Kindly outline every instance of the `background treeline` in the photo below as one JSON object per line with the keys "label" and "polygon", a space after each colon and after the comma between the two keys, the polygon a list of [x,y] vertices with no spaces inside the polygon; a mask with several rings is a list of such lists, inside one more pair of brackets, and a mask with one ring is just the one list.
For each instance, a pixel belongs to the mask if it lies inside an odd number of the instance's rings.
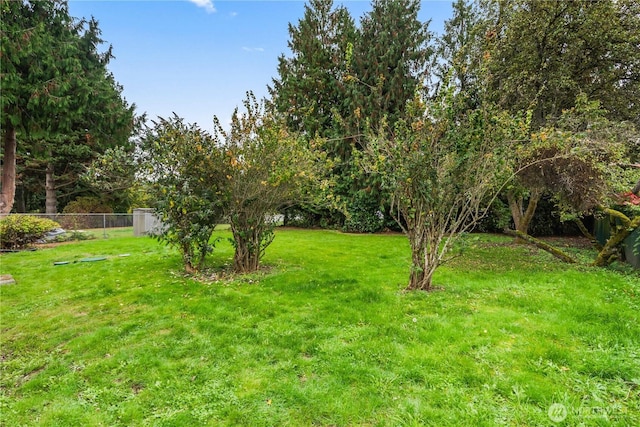
{"label": "background treeline", "polygon": [[[418,18],[419,8],[430,4],[412,0],[374,0],[358,24],[345,8],[327,0],[310,0],[300,21],[289,25],[291,55],[282,55],[266,100],[256,100],[250,92],[227,128],[216,119],[213,135],[177,116],[144,123],[122,96],[122,90],[107,69],[112,49],[102,52],[97,22],[71,18],[65,1],[43,1],[2,2],[2,123],[3,143],[2,212],[43,209],[50,214],[60,210],[124,210],[139,203],[155,207],[166,224],[160,238],[180,248],[188,272],[198,270],[215,243],[210,241],[215,225],[225,221],[231,225],[235,250],[234,269],[239,272],[254,271],[272,238],[275,215],[283,212],[286,224],[331,227],[348,231],[375,232],[389,228],[402,229],[409,238],[413,257],[409,288],[431,289],[431,276],[460,237],[470,230],[509,230],[520,239],[530,240],[530,233],[547,234],[562,232],[568,222],[593,240],[600,252],[595,263],[602,266],[616,258],[620,243],[638,224],[640,141],[640,3],[630,0],[574,1],[500,0],[456,1],[442,35],[436,38]],[[598,246],[584,221],[595,214],[616,217],[612,239]],[[568,255],[554,252],[561,260],[576,262]]]}
{"label": "background treeline", "polygon": [[[91,204],[103,209],[127,210],[131,202],[126,191],[108,191],[82,178],[88,167],[105,152],[116,149],[131,152],[133,148],[132,137],[139,127],[139,121],[134,112],[135,106],[128,103],[122,95],[122,89],[108,69],[109,61],[113,58],[111,46],[104,46],[97,20],[76,19],[70,16],[66,1],[45,0],[41,1],[2,1],[0,25],[1,45],[0,78],[3,93],[0,98],[3,166],[0,212],[40,212],[55,213],[64,209],[67,204],[84,196],[84,205]],[[96,199],[87,203],[86,196]]]}
{"label": "background treeline", "polygon": [[[345,8],[327,0],[312,0],[305,8],[304,18],[289,27],[291,56],[280,56],[278,74],[270,90],[275,108],[286,116],[288,128],[311,139],[319,137],[327,139],[327,153],[334,161],[333,173],[337,181],[336,193],[345,201],[346,211],[338,212],[300,206],[290,213],[300,224],[337,227],[350,231],[377,231],[397,225],[390,221],[388,199],[379,183],[357,167],[353,156],[367,145],[366,129],[379,129],[383,120],[389,130],[405,115],[408,103],[417,94],[432,98],[445,81],[453,85],[459,96],[464,98],[463,108],[478,108],[481,103],[490,103],[514,115],[530,114],[529,132],[558,123],[563,112],[575,107],[577,97],[583,93],[589,101],[597,101],[605,117],[613,121],[631,121],[638,125],[640,118],[640,38],[636,30],[640,17],[637,2],[591,1],[552,2],[503,0],[453,3],[453,17],[446,22],[444,34],[436,38],[418,18],[419,8],[430,4],[416,1],[372,1],[371,10],[356,23]],[[514,222],[519,230],[544,235],[577,231],[576,227],[561,221],[561,212],[553,201],[554,194],[543,186],[520,181],[506,189],[496,201],[488,218],[478,225],[478,230],[497,231]],[[638,161],[637,141],[631,152],[630,164]]]}
{"label": "background treeline", "polygon": [[[456,1],[453,5],[453,14],[439,38],[429,31],[429,23],[418,20],[419,9],[430,4],[408,0],[372,2],[370,11],[356,21],[346,8],[328,0],[312,0],[306,5],[303,18],[289,26],[291,55],[279,57],[278,74],[269,88],[269,106],[282,115],[288,130],[310,141],[320,138],[331,167],[334,194],[342,203],[341,210],[296,202],[283,211],[289,223],[368,232],[397,227],[389,212],[389,199],[379,179],[359,168],[356,158],[367,144],[369,130],[384,127],[392,134],[396,122],[405,116],[408,103],[414,96],[433,97],[446,80],[464,100],[462,108],[472,109],[488,102],[515,115],[530,114],[529,132],[557,124],[563,112],[575,107],[579,94],[598,104],[604,118],[616,122],[639,122],[640,74],[639,7],[635,1],[595,1],[547,2],[515,0]],[[122,96],[122,89],[107,70],[112,48],[104,49],[97,21],[69,17],[66,1],[2,2],[2,74],[3,200],[13,199],[13,211],[127,211],[133,206],[153,203],[141,182],[135,179],[134,149],[142,118],[135,118],[134,108]],[[564,219],[549,185],[522,177],[504,190],[491,208],[491,213],[476,229],[495,232],[511,224],[538,236],[578,230]],[[638,162],[638,144],[632,141],[625,162],[632,165]],[[120,170],[106,172],[98,167],[105,162],[120,165]]]}

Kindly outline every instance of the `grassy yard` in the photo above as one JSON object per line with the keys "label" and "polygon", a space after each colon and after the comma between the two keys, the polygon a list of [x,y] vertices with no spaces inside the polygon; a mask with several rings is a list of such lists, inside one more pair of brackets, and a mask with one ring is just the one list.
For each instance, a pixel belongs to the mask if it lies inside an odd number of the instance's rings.
{"label": "grassy yard", "polygon": [[[409,250],[403,235],[347,235],[329,231],[280,230],[266,257],[267,271],[247,277],[225,278],[224,267],[231,262],[232,246],[224,241],[209,260],[214,270],[200,280],[184,277],[176,252],[150,239],[119,236],[0,256],[0,273],[13,275],[18,284],[1,287],[0,421],[2,425],[82,426],[143,425],[174,426],[463,426],[640,425],[640,277],[632,272],[567,266],[543,253],[499,236],[483,236],[464,255],[436,272],[435,282],[443,289],[428,294],[402,292],[408,277]],[[72,262],[97,255],[108,259],[94,262]]]}

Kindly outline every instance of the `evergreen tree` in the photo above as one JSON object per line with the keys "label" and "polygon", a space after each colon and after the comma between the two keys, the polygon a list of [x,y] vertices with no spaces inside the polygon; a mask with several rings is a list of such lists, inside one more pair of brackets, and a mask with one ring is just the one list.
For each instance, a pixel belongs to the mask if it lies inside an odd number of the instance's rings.
{"label": "evergreen tree", "polygon": [[332,0],[311,0],[297,26],[289,25],[291,38],[289,45],[293,55],[289,58],[280,57],[279,75],[270,91],[277,110],[286,114],[290,130],[302,133],[309,139],[319,137],[323,139],[322,146],[333,165],[332,179],[335,183],[335,192],[346,208],[346,216],[324,211],[324,223],[342,226],[353,231],[378,231],[386,224],[382,214],[385,196],[380,192],[380,185],[362,173],[354,161],[354,150],[361,150],[366,144],[363,134],[369,126],[377,128],[385,120],[393,125],[403,114],[407,103],[425,83],[427,64],[431,54],[427,25],[418,20],[419,2],[412,0],[390,1],[373,1],[371,12],[361,19],[361,28],[357,30],[347,11],[342,6],[334,9]]}
{"label": "evergreen tree", "polygon": [[[348,74],[349,55],[352,50],[356,35],[356,26],[347,9],[341,6],[334,9],[333,0],[311,0],[305,7],[304,17],[295,25],[289,24],[290,39],[288,44],[292,54],[289,58],[282,55],[279,59],[278,78],[273,80],[273,86],[269,88],[271,94],[273,107],[285,116],[289,131],[302,135],[309,141],[315,138],[323,138],[322,148],[335,167],[330,172],[337,181],[344,181],[351,158],[352,140],[349,136],[351,130],[344,128],[344,117],[350,117],[353,113],[353,103],[350,97]],[[334,210],[321,209],[310,206],[295,207],[313,223],[340,224],[344,221],[344,216]]]}
{"label": "evergreen tree", "polygon": [[336,136],[334,115],[347,115],[348,101],[344,79],[347,72],[347,52],[355,37],[356,30],[354,22],[345,7],[333,8],[333,0],[311,0],[305,7],[304,15],[297,25],[289,24],[290,41],[288,45],[292,53],[291,58],[280,55],[278,70],[279,77],[273,80],[273,85],[270,89],[274,105],[279,112],[286,113],[289,129],[301,133],[310,139],[316,136],[331,138]]}
{"label": "evergreen tree", "polygon": [[[352,135],[361,135],[361,129],[380,129],[385,123],[391,132],[396,122],[405,115],[408,102],[412,100],[417,92],[422,90],[427,82],[427,72],[432,53],[428,23],[419,22],[420,1],[412,0],[373,0],[371,11],[361,18],[360,27],[350,63],[351,89],[350,97],[354,106],[354,114],[344,118]],[[389,224],[394,224],[388,211],[388,196],[382,188],[379,177],[364,174],[355,164],[351,164],[345,175],[347,209],[348,213],[346,228],[356,231],[377,231]],[[366,138],[357,136],[356,140],[358,149],[366,148]]]}
{"label": "evergreen tree", "polygon": [[133,110],[121,96],[122,90],[106,67],[112,56],[110,47],[102,54],[97,49],[102,43],[97,21],[76,20],[69,15],[66,1],[49,0],[45,1],[2,1],[2,118],[4,158],[2,188],[2,212],[10,212],[14,201],[16,169],[16,161],[21,166],[20,175],[25,181],[34,176],[46,186],[48,212],[56,212],[57,189],[74,186],[83,164],[88,163],[108,147],[126,144],[134,123]]}
{"label": "evergreen tree", "polygon": [[358,38],[354,48],[351,72],[357,80],[355,97],[359,116],[367,119],[372,127],[379,128],[384,117],[391,126],[404,115],[408,102],[412,100],[417,90],[422,89],[426,82],[428,62],[431,58],[432,48],[429,44],[431,36],[428,30],[428,23],[419,22],[420,1],[415,0],[373,0],[372,9],[362,19]]}

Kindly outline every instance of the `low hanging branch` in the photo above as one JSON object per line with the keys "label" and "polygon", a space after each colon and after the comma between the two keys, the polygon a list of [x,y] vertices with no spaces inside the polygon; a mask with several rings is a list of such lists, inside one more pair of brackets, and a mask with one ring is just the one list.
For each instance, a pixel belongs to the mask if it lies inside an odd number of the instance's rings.
{"label": "low hanging branch", "polygon": [[577,263],[577,260],[559,249],[552,246],[548,244],[541,240],[535,238],[527,234],[517,230],[505,229],[504,232],[508,235],[519,238],[551,254],[555,257],[567,263]]}

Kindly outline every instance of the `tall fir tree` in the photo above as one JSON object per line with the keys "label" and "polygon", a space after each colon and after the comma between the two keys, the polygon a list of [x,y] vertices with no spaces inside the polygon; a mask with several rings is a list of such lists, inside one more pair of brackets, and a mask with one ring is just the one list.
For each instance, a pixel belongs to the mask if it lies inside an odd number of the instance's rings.
{"label": "tall fir tree", "polygon": [[[278,69],[278,78],[273,80],[273,84],[270,88],[272,106],[285,116],[289,130],[301,134],[309,141],[315,138],[324,139],[322,146],[328,157],[335,165],[331,173],[337,181],[342,181],[351,158],[352,142],[342,118],[351,116],[353,108],[349,93],[348,68],[350,55],[357,32],[354,21],[344,6],[334,7],[333,0],[312,0],[305,6],[304,17],[298,21],[297,25],[289,24],[290,39],[288,44],[292,54],[288,57],[280,55]],[[310,206],[300,207],[310,222],[338,224],[344,220],[343,216],[335,210],[318,209]]]}
{"label": "tall fir tree", "polygon": [[2,188],[2,212],[10,211],[14,201],[17,164],[21,180],[41,182],[46,190],[46,211],[53,214],[57,209],[57,190],[75,185],[78,171],[109,146],[126,145],[134,123],[134,106],[127,103],[122,96],[122,89],[107,69],[107,64],[112,57],[111,48],[102,53],[97,50],[102,43],[97,20],[77,20],[70,16],[66,0],[2,2],[2,117],[4,158]]}
{"label": "tall fir tree", "polygon": [[431,35],[428,29],[429,22],[423,23],[417,18],[421,3],[416,0],[373,0],[372,9],[361,19],[359,35],[354,47],[351,71],[357,80],[356,91],[354,98],[359,111],[358,116],[366,118],[372,127],[377,128],[381,125],[383,117],[392,126],[406,111],[407,104],[426,83],[428,66],[433,50],[430,44]]}
{"label": "tall fir tree", "polygon": [[355,38],[356,30],[354,22],[346,8],[342,6],[334,8],[332,0],[311,0],[305,7],[304,15],[297,25],[289,24],[290,39],[288,45],[292,53],[291,57],[279,56],[278,78],[274,79],[270,92],[275,106],[278,111],[286,114],[288,125],[291,130],[302,133],[310,139],[316,136],[331,138],[336,136],[334,115],[346,113],[348,105],[344,79],[347,72],[347,51]]}
{"label": "tall fir tree", "polygon": [[346,215],[322,212],[325,221],[355,231],[377,231],[385,225],[383,210],[384,196],[380,191],[379,183],[373,182],[360,171],[354,161],[354,150],[360,150],[367,144],[364,135],[367,128],[380,126],[384,119],[392,124],[403,115],[408,101],[424,86],[428,61],[432,53],[428,24],[418,21],[420,2],[415,0],[373,1],[371,12],[364,16],[358,30],[345,7],[334,8],[332,0],[312,0],[306,5],[303,19],[289,28],[291,57],[280,56],[279,78],[274,80],[271,94],[275,108],[287,115],[289,129],[304,133],[310,139],[317,136],[323,139],[323,146],[334,165],[332,173],[336,193],[345,205]]}
{"label": "tall fir tree", "polygon": [[[415,0],[373,0],[371,10],[361,18],[359,31],[350,61],[350,96],[354,113],[345,120],[351,134],[358,135],[355,139],[360,150],[367,146],[366,137],[361,137],[362,131],[370,128],[379,129],[385,125],[391,131],[396,122],[404,116],[408,104],[418,92],[422,93],[428,81],[429,62],[432,56],[431,35],[428,29],[429,23],[419,22],[420,2]],[[347,175],[347,228],[356,231],[375,231],[394,223],[389,212],[388,195],[382,188],[380,180],[376,177],[365,174],[352,163]]]}

